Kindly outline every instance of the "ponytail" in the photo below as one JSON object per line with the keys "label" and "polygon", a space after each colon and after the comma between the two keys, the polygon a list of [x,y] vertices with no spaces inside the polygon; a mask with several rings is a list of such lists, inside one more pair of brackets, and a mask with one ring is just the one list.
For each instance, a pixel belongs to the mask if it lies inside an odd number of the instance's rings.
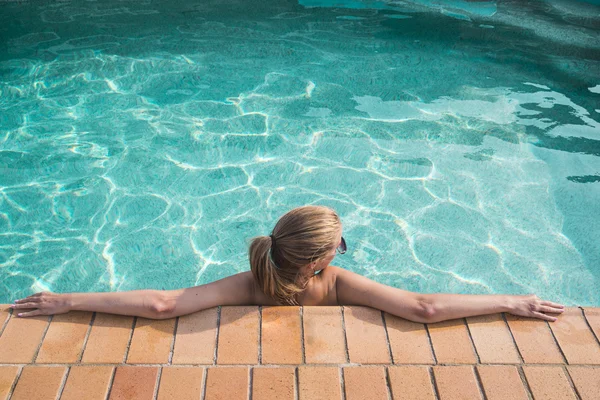
{"label": "ponytail", "polygon": [[250,245],[249,251],[249,255],[251,270],[256,281],[264,294],[278,301],[279,303],[289,305],[298,305],[295,295],[304,289],[296,285],[297,271],[289,271],[282,270],[278,267],[273,259],[272,252],[273,239],[268,236],[261,236],[253,239]]}

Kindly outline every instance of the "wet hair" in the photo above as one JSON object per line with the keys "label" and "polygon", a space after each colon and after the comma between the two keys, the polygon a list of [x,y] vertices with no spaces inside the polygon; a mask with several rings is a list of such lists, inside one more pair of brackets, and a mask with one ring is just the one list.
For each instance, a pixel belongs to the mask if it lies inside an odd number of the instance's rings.
{"label": "wet hair", "polygon": [[251,270],[256,281],[264,294],[276,300],[279,304],[292,305],[299,305],[295,296],[304,290],[298,281],[300,268],[329,255],[336,242],[341,224],[339,217],[334,210],[323,206],[304,206],[293,209],[282,216],[276,224],[270,236],[260,236],[252,239],[249,249],[249,257]]}

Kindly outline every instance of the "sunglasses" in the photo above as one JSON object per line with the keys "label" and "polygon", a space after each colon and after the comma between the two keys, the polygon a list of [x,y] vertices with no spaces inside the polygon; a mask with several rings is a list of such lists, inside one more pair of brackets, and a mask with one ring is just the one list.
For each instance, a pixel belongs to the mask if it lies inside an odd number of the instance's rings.
{"label": "sunglasses", "polygon": [[341,241],[337,248],[337,252],[340,254],[342,254],[346,253],[347,250],[347,246],[344,238],[342,236]]}

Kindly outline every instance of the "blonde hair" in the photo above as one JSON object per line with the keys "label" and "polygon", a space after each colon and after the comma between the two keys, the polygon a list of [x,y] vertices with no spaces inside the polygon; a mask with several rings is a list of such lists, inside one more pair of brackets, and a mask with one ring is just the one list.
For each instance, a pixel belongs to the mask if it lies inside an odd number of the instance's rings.
{"label": "blonde hair", "polygon": [[304,206],[293,209],[280,218],[276,224],[270,236],[260,236],[252,239],[249,249],[250,266],[254,277],[264,294],[273,298],[281,304],[298,305],[296,295],[304,290],[297,281],[299,276],[300,268],[320,259],[328,255],[335,243],[341,224],[339,217],[334,210],[323,206]]}

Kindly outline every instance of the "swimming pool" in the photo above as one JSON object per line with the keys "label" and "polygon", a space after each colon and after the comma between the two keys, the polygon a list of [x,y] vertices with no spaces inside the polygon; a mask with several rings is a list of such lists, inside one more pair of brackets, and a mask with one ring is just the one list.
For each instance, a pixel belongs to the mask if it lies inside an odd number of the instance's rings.
{"label": "swimming pool", "polygon": [[473,2],[454,0],[443,4],[424,0],[410,2],[301,0],[260,2],[230,0],[193,2],[124,1],[48,2],[2,2],[0,11],[0,303],[40,291],[110,291],[146,288],[169,289],[205,283],[248,269],[246,250],[250,237],[269,233],[278,217],[291,208],[308,203],[334,207],[341,215],[350,251],[333,262],[386,284],[414,291],[469,293],[531,293],[568,304],[600,305],[600,5],[593,2],[563,1]]}

